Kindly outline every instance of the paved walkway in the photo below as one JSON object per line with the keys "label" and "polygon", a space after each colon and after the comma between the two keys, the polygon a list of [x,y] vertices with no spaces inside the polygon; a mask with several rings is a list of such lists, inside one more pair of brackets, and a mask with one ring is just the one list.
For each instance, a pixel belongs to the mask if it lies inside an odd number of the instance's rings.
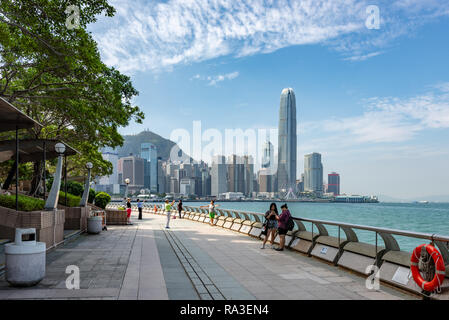
{"label": "paved walkway", "polygon": [[[413,299],[413,296],[382,285],[380,291],[371,291],[365,288],[365,278],[353,274],[304,255],[290,251],[278,252],[269,248],[260,250],[261,242],[251,237],[228,230],[184,219],[172,220],[170,230],[164,229],[166,217],[144,213],[144,220],[138,221],[134,212],[134,225],[110,227],[99,235],[82,235],[47,254],[47,267],[45,279],[35,287],[19,289],[10,287],[4,279],[4,276],[0,277],[0,299],[191,299],[216,300],[233,299]],[[70,275],[65,273],[67,265],[77,265],[80,269],[80,290],[70,290],[66,289],[66,278]]]}

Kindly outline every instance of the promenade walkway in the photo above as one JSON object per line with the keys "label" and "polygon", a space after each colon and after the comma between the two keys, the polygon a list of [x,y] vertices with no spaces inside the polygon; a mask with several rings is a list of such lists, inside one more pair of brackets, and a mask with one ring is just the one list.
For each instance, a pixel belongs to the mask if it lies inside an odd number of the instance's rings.
{"label": "promenade walkway", "polygon": [[[33,288],[13,288],[8,285],[3,276],[0,277],[0,299],[191,299],[195,300],[274,299],[412,299],[416,297],[382,285],[379,291],[368,290],[365,286],[365,278],[350,273],[312,258],[288,250],[280,252],[267,248],[261,251],[261,242],[251,237],[228,230],[184,219],[171,220],[171,229],[165,230],[165,217],[151,214],[144,214],[144,219],[138,222],[136,213],[133,213],[134,226],[112,226],[99,235],[82,235],[47,254],[47,270],[45,279]],[[70,291],[66,287],[66,268],[70,265],[78,266],[80,270],[80,289]]]}

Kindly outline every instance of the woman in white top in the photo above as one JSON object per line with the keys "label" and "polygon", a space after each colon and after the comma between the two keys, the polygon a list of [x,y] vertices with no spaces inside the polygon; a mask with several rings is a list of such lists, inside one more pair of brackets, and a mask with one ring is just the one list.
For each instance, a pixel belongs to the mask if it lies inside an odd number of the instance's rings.
{"label": "woman in white top", "polygon": [[215,208],[219,206],[214,204],[214,200],[211,200],[211,203],[207,206],[200,206],[200,208],[203,208],[208,207],[209,209],[210,224],[213,225],[214,223],[214,219],[216,215]]}

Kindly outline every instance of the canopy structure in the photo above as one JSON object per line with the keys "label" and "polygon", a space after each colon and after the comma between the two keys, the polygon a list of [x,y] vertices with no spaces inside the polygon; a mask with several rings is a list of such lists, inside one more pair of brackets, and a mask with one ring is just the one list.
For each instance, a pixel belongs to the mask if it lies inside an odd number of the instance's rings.
{"label": "canopy structure", "polygon": [[43,126],[36,121],[28,116],[8,102],[0,97],[0,132],[13,131],[17,129],[24,129],[31,128],[37,126]]}
{"label": "canopy structure", "polygon": [[[19,140],[18,130],[22,129],[26,129],[38,127],[43,127],[38,122],[28,116],[4,99],[0,97],[0,132],[15,131],[15,140],[0,141],[0,163],[12,159],[16,160],[13,165],[3,186],[4,190],[8,188],[14,176],[16,177],[16,194],[18,196],[19,174],[19,163],[32,162],[32,161],[41,160],[44,162],[48,159],[56,158],[61,155],[56,152],[55,145],[62,141],[37,139]],[[64,157],[65,167],[65,171],[67,174],[66,157],[72,155],[79,153],[77,150],[64,143],[65,147]],[[16,196],[16,210],[18,210],[18,197]],[[44,172],[44,198],[45,196],[45,170]],[[67,205],[67,191],[65,202]],[[67,182],[66,185],[66,192],[67,190]]]}
{"label": "canopy structure", "polygon": [[[22,163],[37,161],[44,159],[44,151],[45,153],[45,159],[53,159],[59,156],[55,149],[55,145],[60,142],[63,143],[66,147],[64,154],[66,156],[71,156],[80,153],[75,149],[64,142],[56,140],[38,139],[27,139],[25,140],[20,140],[19,153],[19,162]],[[15,148],[16,142],[13,140],[8,140],[4,141],[0,141],[0,163],[15,158]]]}

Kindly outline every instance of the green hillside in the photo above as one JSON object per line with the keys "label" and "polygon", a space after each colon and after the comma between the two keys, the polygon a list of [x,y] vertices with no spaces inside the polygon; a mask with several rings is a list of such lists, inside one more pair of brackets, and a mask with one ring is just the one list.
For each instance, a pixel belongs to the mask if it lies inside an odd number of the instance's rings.
{"label": "green hillside", "polygon": [[125,140],[123,147],[117,149],[119,157],[127,156],[131,153],[134,155],[140,155],[140,147],[142,143],[152,143],[157,147],[158,151],[158,157],[162,157],[162,160],[166,160],[170,157],[170,152],[175,143],[170,140],[164,138],[150,131],[143,131],[138,134],[134,135],[125,135],[123,136]]}

